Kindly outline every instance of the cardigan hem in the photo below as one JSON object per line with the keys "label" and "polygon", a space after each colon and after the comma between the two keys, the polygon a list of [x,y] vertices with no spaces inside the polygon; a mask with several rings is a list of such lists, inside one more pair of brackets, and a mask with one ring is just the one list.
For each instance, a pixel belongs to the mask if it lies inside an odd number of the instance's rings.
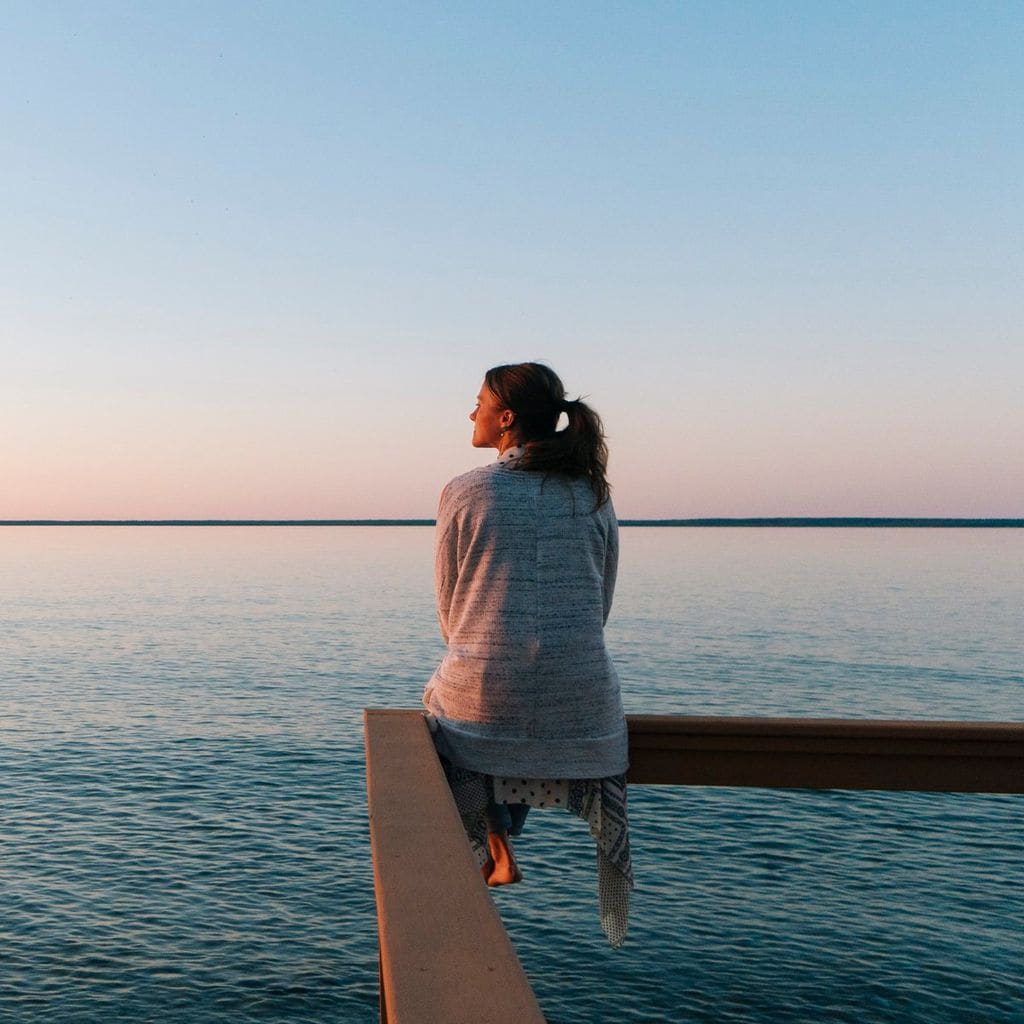
{"label": "cardigan hem", "polygon": [[439,747],[449,760],[460,767],[491,775],[560,779],[600,779],[625,773],[628,768],[628,739],[625,726],[611,734],[572,740],[572,756],[566,756],[566,737],[534,738],[519,735],[508,737],[486,736],[465,732],[450,720],[434,714],[439,731],[435,738]]}

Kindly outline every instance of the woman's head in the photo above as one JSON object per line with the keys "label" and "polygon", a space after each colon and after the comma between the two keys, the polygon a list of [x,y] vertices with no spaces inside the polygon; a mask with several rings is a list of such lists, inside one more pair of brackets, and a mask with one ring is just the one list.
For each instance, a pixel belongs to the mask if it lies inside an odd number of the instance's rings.
{"label": "woman's head", "polygon": [[523,363],[498,366],[486,371],[483,384],[495,398],[500,406],[513,414],[510,428],[517,443],[523,444],[549,437],[555,433],[559,417],[565,407],[565,388],[556,373],[541,363]]}
{"label": "woman's head", "polygon": [[[497,366],[487,371],[474,414],[474,446],[501,448],[509,443],[526,445],[526,450],[517,464],[522,470],[555,472],[588,479],[599,506],[608,500],[609,489],[606,479],[607,453],[601,421],[596,412],[580,400],[566,400],[564,386],[556,373],[544,364],[529,362]],[[569,421],[564,429],[558,430],[558,421],[563,412]]]}

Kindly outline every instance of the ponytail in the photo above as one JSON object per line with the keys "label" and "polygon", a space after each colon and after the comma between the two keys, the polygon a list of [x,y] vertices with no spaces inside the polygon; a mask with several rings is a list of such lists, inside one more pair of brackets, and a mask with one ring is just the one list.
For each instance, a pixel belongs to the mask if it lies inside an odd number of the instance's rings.
{"label": "ponytail", "polygon": [[[525,452],[515,464],[523,471],[559,473],[572,478],[586,478],[595,496],[595,509],[608,502],[610,490],[606,477],[608,454],[602,422],[596,411],[580,399],[566,401],[564,385],[552,369],[538,362],[494,367],[485,374],[485,384],[505,407],[515,414],[513,429],[518,440],[525,445]],[[556,430],[560,413],[566,413],[568,424],[563,430]]]}

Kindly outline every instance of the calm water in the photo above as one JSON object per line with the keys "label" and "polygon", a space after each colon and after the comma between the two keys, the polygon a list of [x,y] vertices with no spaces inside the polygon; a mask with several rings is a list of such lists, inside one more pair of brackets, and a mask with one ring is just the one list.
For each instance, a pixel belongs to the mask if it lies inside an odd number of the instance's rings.
{"label": "calm water", "polygon": [[[0,1021],[373,1022],[377,1014],[375,924],[363,781],[361,708],[413,705],[441,652],[432,605],[431,530],[420,528],[11,528],[0,530]],[[593,847],[574,818],[538,812],[518,847],[528,881],[495,897],[550,1021],[921,1022],[1004,1024],[1024,1022],[1024,800],[1014,797],[635,787],[631,792],[637,888],[631,936],[617,953],[606,946],[597,923]],[[1024,531],[649,529],[624,529],[621,580],[608,638],[633,712],[1024,720]]]}

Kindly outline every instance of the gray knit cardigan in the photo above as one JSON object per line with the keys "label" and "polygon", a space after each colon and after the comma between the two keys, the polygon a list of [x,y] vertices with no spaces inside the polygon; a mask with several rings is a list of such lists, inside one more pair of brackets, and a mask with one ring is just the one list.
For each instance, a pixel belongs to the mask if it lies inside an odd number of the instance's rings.
{"label": "gray knit cardigan", "polygon": [[448,652],[426,687],[423,702],[439,726],[438,746],[455,764],[487,774],[531,778],[601,778],[626,771],[628,758],[626,729],[617,675],[604,647],[603,628],[611,606],[618,558],[618,528],[610,501],[595,511],[593,491],[585,480],[514,469],[522,448],[509,450],[495,463],[458,476],[443,490],[438,514],[435,563],[438,616]]}

